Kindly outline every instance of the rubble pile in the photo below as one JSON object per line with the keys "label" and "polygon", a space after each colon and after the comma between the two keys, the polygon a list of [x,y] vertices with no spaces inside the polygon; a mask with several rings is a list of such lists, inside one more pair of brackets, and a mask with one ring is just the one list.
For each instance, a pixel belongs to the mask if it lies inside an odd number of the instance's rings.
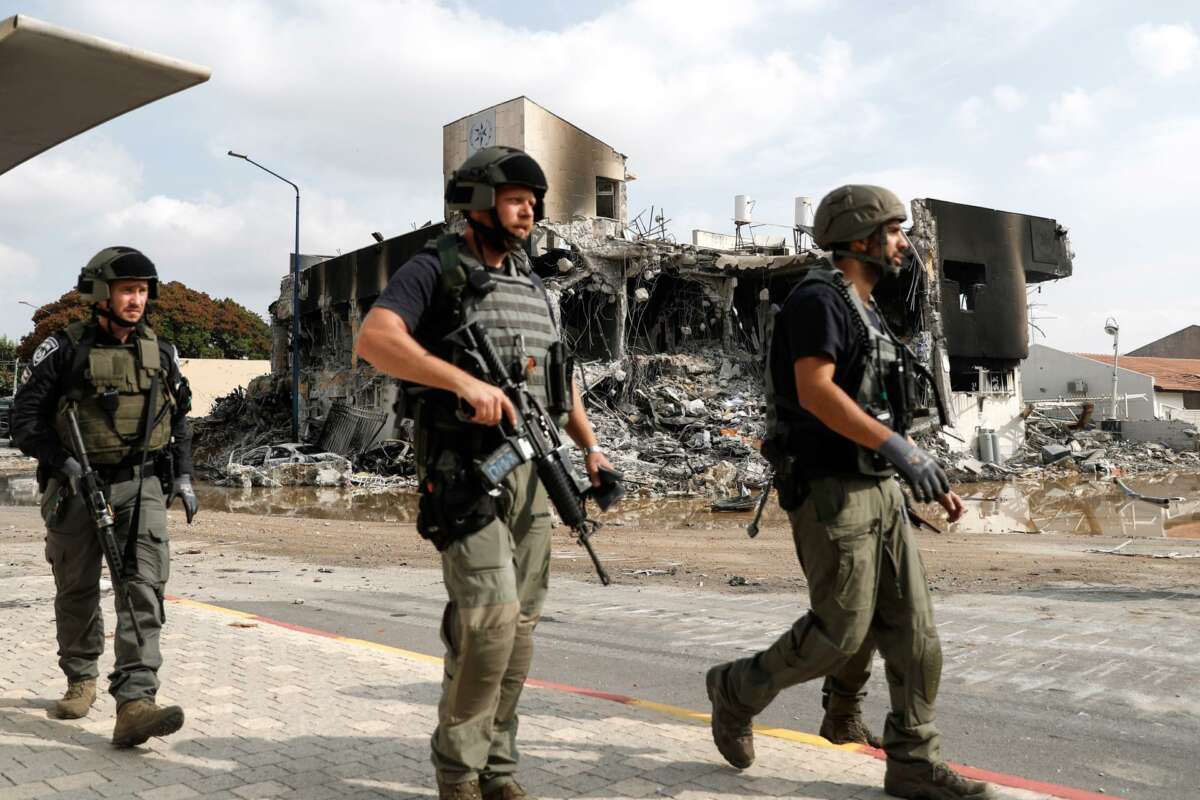
{"label": "rubble pile", "polygon": [[238,388],[214,402],[210,415],[193,421],[193,457],[197,469],[211,477],[219,477],[232,452],[277,442],[287,441],[290,435],[291,408],[287,382],[275,379],[272,375],[265,375],[251,381],[246,389]]}
{"label": "rubble pile", "polygon": [[1126,441],[1116,434],[1098,429],[1092,424],[1081,427],[1075,419],[1059,419],[1034,412],[1026,418],[1025,441],[1021,448],[1003,464],[984,463],[967,453],[954,452],[940,436],[929,436],[921,443],[934,452],[947,467],[951,480],[960,481],[1018,478],[1054,478],[1072,474],[1104,478],[1116,476],[1176,471],[1200,471],[1200,451],[1178,451],[1159,443]]}
{"label": "rubble pile", "polygon": [[635,355],[618,362],[585,365],[580,376],[589,417],[614,468],[623,473],[629,489],[661,494],[700,494],[714,497],[743,493],[766,483],[769,468],[758,452],[765,427],[762,388],[757,366],[750,356],[735,356],[715,348],[670,354]]}

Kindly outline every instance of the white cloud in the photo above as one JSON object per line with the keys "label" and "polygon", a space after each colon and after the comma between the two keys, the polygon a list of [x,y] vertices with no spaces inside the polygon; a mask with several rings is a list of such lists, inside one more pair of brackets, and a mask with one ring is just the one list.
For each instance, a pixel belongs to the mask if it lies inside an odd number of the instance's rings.
{"label": "white cloud", "polygon": [[1188,71],[1200,63],[1200,39],[1189,24],[1166,24],[1158,25],[1143,23],[1134,28],[1129,35],[1129,47],[1136,61],[1144,68],[1162,78],[1169,78]]}
{"label": "white cloud", "polygon": [[992,97],[996,107],[1005,112],[1014,112],[1020,110],[1026,103],[1026,99],[1025,95],[1013,86],[1001,84],[993,88],[992,93]]}
{"label": "white cloud", "polygon": [[1046,173],[1059,174],[1077,169],[1088,163],[1091,158],[1091,153],[1083,149],[1067,149],[1058,151],[1037,153],[1026,160],[1027,166]]}
{"label": "white cloud", "polygon": [[[29,300],[20,294],[35,277],[38,270],[37,259],[28,253],[0,241],[0,293],[4,298],[5,305],[21,300]],[[14,313],[12,308],[6,308],[2,314],[6,317]]]}
{"label": "white cloud", "polygon": [[971,96],[960,104],[954,115],[955,122],[961,129],[972,130],[979,127],[984,109],[984,101],[976,96]]}
{"label": "white cloud", "polygon": [[1044,137],[1050,139],[1060,139],[1085,134],[1097,128],[1107,113],[1111,112],[1117,104],[1118,96],[1114,89],[1106,89],[1090,92],[1077,88],[1063,94],[1051,103],[1048,121],[1039,127],[1039,133]]}

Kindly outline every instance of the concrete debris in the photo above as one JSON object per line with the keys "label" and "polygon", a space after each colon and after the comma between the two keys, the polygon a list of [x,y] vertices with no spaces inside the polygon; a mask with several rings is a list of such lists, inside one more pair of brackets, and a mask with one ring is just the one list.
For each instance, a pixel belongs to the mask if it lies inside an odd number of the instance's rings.
{"label": "concrete debris", "polygon": [[1125,494],[1137,500],[1157,505],[1168,506],[1173,502],[1182,502],[1187,499],[1183,497],[1159,497],[1146,495],[1138,492],[1132,489],[1119,478],[1114,478],[1113,481]]}
{"label": "concrete debris", "polygon": [[1072,455],[1072,448],[1056,444],[1050,444],[1041,447],[1041,459],[1043,464],[1054,464]]}

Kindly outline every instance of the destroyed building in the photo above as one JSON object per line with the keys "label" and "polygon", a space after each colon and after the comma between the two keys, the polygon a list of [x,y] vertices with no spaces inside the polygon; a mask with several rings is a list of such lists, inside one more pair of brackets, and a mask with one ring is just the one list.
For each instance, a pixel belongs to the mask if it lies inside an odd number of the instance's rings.
{"label": "destroyed building", "polygon": [[[603,366],[584,373],[621,377],[629,372],[620,366],[647,354],[717,352],[753,371],[764,355],[765,328],[772,304],[781,304],[798,277],[825,258],[804,234],[804,225],[811,224],[811,200],[798,197],[795,242],[763,242],[740,227],[732,239],[697,231],[690,245],[674,242],[652,215],[649,224],[628,222],[626,156],[522,96],[453,122],[443,129],[443,162],[447,174],[472,151],[495,143],[522,147],[544,165],[553,189],[547,197],[547,215],[528,243],[532,262],[557,301],[564,334],[581,360]],[[1066,231],[1055,220],[931,199],[913,201],[911,235],[917,254],[916,268],[880,286],[876,294],[892,327],[931,369],[949,403],[948,445],[960,451],[975,452],[982,435],[1000,461],[1015,452],[1024,440],[1018,365],[1028,354],[1027,285],[1071,276],[1072,254]],[[307,266],[300,276],[301,421],[313,431],[335,409],[356,408],[381,439],[396,435],[396,383],[357,359],[352,346],[362,319],[395,270],[444,229],[442,222]],[[289,372],[290,276],[282,280],[281,300],[271,305],[275,334],[272,367],[281,382]],[[748,414],[761,420],[760,394]],[[741,371],[735,366],[720,371],[723,378]]]}

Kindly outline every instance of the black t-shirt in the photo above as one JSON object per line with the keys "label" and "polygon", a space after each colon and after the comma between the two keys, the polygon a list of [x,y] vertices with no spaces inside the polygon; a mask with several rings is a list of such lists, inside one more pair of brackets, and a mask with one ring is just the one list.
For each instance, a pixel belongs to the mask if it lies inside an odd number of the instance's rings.
{"label": "black t-shirt", "polygon": [[422,251],[400,267],[390,280],[373,305],[395,312],[404,321],[410,334],[420,339],[420,326],[425,313],[432,304],[441,272],[439,256],[434,252]]}
{"label": "black t-shirt", "polygon": [[816,476],[857,472],[857,446],[848,439],[832,431],[811,414],[800,407],[795,387],[794,362],[801,358],[823,355],[834,361],[834,383],[851,397],[856,397],[862,377],[864,344],[857,329],[856,314],[834,288],[822,283],[809,283],[792,291],[775,320],[772,347],[772,378],[777,398],[776,414],[791,428],[789,447],[804,475]]}

